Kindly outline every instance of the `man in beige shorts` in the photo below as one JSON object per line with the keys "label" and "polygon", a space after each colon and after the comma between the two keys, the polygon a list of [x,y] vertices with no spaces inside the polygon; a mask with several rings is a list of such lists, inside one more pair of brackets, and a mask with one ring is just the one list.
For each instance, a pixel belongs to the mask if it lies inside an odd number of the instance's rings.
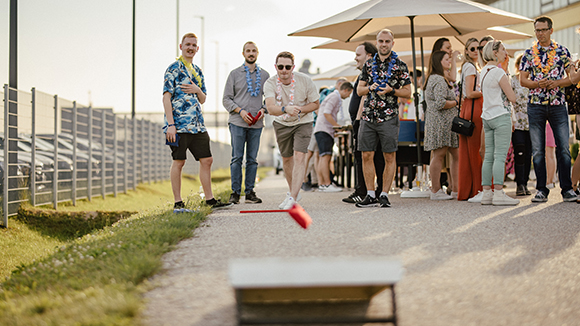
{"label": "man in beige shorts", "polygon": [[300,72],[293,72],[294,66],[294,56],[289,52],[282,52],[277,55],[275,67],[277,74],[270,77],[266,82],[264,86],[265,103],[269,114],[276,117],[273,123],[281,155],[283,159],[283,166],[289,190],[284,201],[279,205],[280,209],[289,209],[298,200],[299,193],[306,170],[306,156],[312,133],[313,112],[319,108],[319,95],[316,87],[310,77]]}

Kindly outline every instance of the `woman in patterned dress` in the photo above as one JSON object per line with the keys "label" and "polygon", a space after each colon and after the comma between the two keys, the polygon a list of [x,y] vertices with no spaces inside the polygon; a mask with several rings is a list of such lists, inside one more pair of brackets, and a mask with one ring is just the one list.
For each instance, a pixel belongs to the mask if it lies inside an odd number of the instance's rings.
{"label": "woman in patterned dress", "polygon": [[[450,166],[451,168],[452,180],[457,180],[458,160],[458,150],[459,142],[457,134],[451,131],[451,126],[453,118],[458,114],[458,100],[448,79],[445,73],[451,66],[451,57],[447,52],[439,51],[432,53],[432,58],[425,87],[425,99],[427,104],[427,108],[425,114],[425,150],[431,151],[430,173],[431,177],[431,200],[448,200],[453,198],[441,189],[440,177],[444,156],[449,152],[452,158]],[[457,192],[457,184],[454,182],[452,191]]]}
{"label": "woman in patterned dress", "polygon": [[512,142],[514,150],[515,160],[515,176],[517,187],[516,192],[516,196],[523,196],[532,194],[527,187],[531,166],[531,153],[532,151],[527,110],[528,97],[529,89],[520,85],[519,79],[519,67],[523,53],[515,59],[516,74],[511,79],[511,84],[516,96],[516,101],[513,106],[515,115],[514,128],[512,135]]}

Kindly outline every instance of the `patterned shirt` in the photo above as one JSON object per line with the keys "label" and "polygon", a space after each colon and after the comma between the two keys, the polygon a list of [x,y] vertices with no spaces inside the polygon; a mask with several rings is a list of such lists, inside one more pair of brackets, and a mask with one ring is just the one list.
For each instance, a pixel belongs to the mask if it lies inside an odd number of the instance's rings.
{"label": "patterned shirt", "polygon": [[[198,99],[197,94],[185,93],[179,85],[188,84],[194,83],[201,89],[204,94],[208,94],[206,92],[204,77],[201,70],[197,65],[193,64],[194,69],[201,79],[201,86],[198,81],[192,77],[183,63],[178,60],[169,66],[166,71],[164,77],[164,82],[163,93],[169,92],[171,95],[171,100],[173,112],[173,118],[176,126],[177,133],[191,133],[193,134],[206,132],[200,104]],[[165,126],[168,125],[166,117],[165,118]]]}
{"label": "patterned shirt", "polygon": [[516,130],[520,130],[529,131],[529,124],[527,110],[527,105],[529,92],[528,88],[521,86],[519,80],[519,75],[513,75],[511,79],[511,85],[515,93],[516,97],[516,101],[514,105],[513,104],[515,118],[514,127]]}
{"label": "patterned shirt", "polygon": [[[364,106],[361,119],[370,122],[383,122],[398,117],[398,100],[397,96],[392,96],[387,94],[378,96],[377,92],[371,91],[367,96]],[[394,89],[399,89],[411,83],[407,66],[404,62],[397,58],[392,70],[391,76],[388,81],[388,85]],[[365,81],[368,86],[373,85],[372,68],[375,60],[371,58],[364,64],[360,78],[361,81]],[[385,80],[390,62],[390,57],[381,62],[377,54],[378,65],[377,70],[379,80]]]}
{"label": "patterned shirt", "polygon": [[[557,80],[562,79],[565,75],[565,70],[570,67],[570,54],[568,49],[560,44],[555,49],[556,54],[553,60],[553,65],[546,75],[541,71],[541,67],[536,66],[533,61],[535,56],[532,48],[526,50],[521,60],[519,70],[529,72],[531,81],[538,81],[547,77],[550,80]],[[548,90],[544,88],[538,88],[530,89],[529,94],[529,104],[552,105],[562,105],[566,104],[564,91],[559,87]],[[548,58],[548,54],[554,45],[553,40],[548,49],[539,46],[541,65],[543,66],[547,65]]]}

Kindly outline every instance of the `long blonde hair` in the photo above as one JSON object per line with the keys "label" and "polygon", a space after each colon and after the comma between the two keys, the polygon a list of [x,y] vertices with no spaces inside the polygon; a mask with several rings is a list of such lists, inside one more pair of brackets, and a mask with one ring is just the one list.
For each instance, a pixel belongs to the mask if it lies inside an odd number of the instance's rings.
{"label": "long blonde hair", "polygon": [[[469,56],[468,51],[469,45],[472,43],[477,43],[477,45],[479,45],[479,41],[475,38],[470,38],[466,41],[464,51],[464,57],[463,61],[461,65],[460,73],[462,72],[463,68],[463,67],[466,63],[470,63],[474,65],[477,71],[481,70],[478,64],[478,63]],[[479,56],[479,52],[476,45],[476,51],[478,51],[478,58]]]}

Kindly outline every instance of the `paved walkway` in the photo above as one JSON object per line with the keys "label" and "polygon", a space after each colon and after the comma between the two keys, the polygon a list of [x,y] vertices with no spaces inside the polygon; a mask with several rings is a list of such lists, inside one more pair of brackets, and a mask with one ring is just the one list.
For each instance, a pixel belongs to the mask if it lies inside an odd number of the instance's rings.
{"label": "paved walkway", "polygon": [[[235,325],[235,298],[227,277],[228,259],[244,257],[366,256],[394,256],[401,259],[407,271],[396,289],[400,325],[580,325],[580,204],[562,203],[558,188],[551,192],[548,203],[532,204],[529,195],[516,207],[497,207],[453,201],[433,202],[428,199],[407,199],[391,195],[392,208],[360,208],[340,202],[347,192],[333,194],[314,192],[303,193],[301,204],[314,220],[308,230],[301,229],[286,213],[262,214],[238,214],[241,209],[276,209],[286,193],[286,182],[282,177],[273,175],[261,181],[256,190],[265,203],[258,205],[240,204],[231,209],[213,212],[205,224],[195,231],[195,236],[180,243],[177,248],[164,257],[165,271],[154,278],[155,289],[145,295],[148,302],[145,318],[148,325],[169,325],[222,326]],[[389,296],[386,292],[373,299],[374,304],[385,303]],[[506,190],[514,196],[514,184]]]}

